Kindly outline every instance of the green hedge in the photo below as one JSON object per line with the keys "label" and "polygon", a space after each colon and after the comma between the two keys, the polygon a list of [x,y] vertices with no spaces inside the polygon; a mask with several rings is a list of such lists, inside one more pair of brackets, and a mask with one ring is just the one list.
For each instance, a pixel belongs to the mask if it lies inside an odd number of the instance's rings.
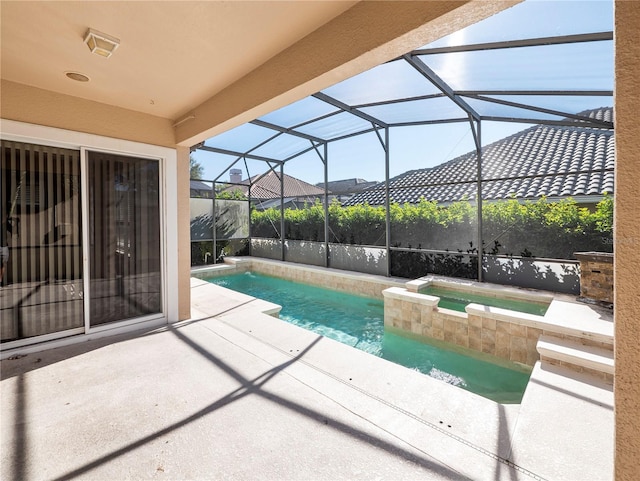
{"label": "green hedge", "polygon": [[[606,196],[593,211],[578,205],[572,198],[552,203],[544,198],[534,202],[528,201],[521,203],[514,199],[483,204],[483,251],[487,253],[532,257],[571,259],[574,252],[583,251],[612,252],[613,197]],[[416,204],[390,204],[391,236],[392,246],[399,247],[447,250],[462,253],[477,253],[476,207],[467,201],[455,202],[445,207],[423,199]],[[336,201],[329,205],[329,242],[362,245],[385,245],[385,207],[365,204],[343,207]],[[324,241],[324,209],[320,201],[300,209],[288,209],[284,210],[285,224],[285,238],[295,240]],[[279,238],[280,209],[272,208],[263,211],[251,210],[252,237]]]}

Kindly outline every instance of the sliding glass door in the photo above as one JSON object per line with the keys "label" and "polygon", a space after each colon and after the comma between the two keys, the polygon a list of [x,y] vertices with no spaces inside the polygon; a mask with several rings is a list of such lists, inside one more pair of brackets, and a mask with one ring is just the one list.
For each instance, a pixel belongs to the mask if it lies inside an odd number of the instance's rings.
{"label": "sliding glass door", "polygon": [[80,161],[80,151],[2,140],[0,166],[0,336],[2,342],[17,341],[27,338],[65,332],[80,332],[84,325],[83,296]]}
{"label": "sliding glass door", "polygon": [[88,222],[89,294],[88,298],[90,327],[162,312],[160,193],[160,161],[98,152],[88,151],[87,155],[88,179],[87,191],[88,199]]}
{"label": "sliding glass door", "polygon": [[0,168],[0,342],[9,347],[86,332],[106,324],[158,315],[163,312],[162,286],[160,160],[88,151],[82,160],[81,151],[26,143],[1,140]]}

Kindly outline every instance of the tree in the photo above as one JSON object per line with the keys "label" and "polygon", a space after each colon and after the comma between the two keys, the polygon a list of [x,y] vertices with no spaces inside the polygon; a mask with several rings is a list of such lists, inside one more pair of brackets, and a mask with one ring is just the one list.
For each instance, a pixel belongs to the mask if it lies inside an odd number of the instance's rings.
{"label": "tree", "polygon": [[203,168],[201,164],[192,156],[194,155],[190,155],[190,178],[193,179],[202,179],[203,172]]}

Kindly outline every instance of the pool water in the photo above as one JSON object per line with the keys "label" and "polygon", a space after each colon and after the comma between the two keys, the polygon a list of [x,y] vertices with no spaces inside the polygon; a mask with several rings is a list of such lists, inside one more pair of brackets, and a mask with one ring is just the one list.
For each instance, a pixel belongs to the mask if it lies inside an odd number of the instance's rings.
{"label": "pool water", "polygon": [[543,316],[546,312],[549,306],[548,304],[517,300],[503,299],[476,294],[460,292],[453,290],[434,286],[421,289],[419,293],[440,297],[438,307],[450,309],[465,313],[465,307],[470,303],[477,303],[483,305]]}
{"label": "pool water", "polygon": [[407,367],[501,403],[520,403],[530,373],[512,369],[387,332],[384,328],[384,308],[383,301],[253,273],[242,273],[208,279],[209,282],[281,305],[280,319],[390,361]]}

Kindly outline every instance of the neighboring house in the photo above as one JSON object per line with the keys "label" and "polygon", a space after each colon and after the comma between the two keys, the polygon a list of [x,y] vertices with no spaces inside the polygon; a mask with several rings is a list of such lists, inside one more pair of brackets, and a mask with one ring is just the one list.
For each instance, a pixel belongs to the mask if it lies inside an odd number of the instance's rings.
{"label": "neighboring house", "polygon": [[[327,182],[327,187],[331,194],[331,199],[336,199],[341,202],[345,202],[351,198],[355,194],[363,191],[378,184],[378,181],[369,181],[359,178],[353,178],[347,179]],[[322,189],[324,188],[324,183],[317,183],[316,186]]]}
{"label": "neighboring house", "polygon": [[[250,196],[252,200],[256,202],[257,208],[262,209],[273,207],[280,207],[281,187],[280,175],[270,171],[264,176],[258,175],[254,176],[249,179],[242,181],[242,185],[233,185],[225,189],[225,191],[232,192],[240,190],[246,196]],[[324,190],[301,180],[295,177],[283,174],[283,202],[286,207],[291,207],[295,208],[300,207],[305,203],[313,203],[318,199],[322,199],[324,195]]]}
{"label": "neighboring house", "polygon": [[213,198],[213,191],[211,182],[207,182],[196,180],[190,179],[190,198]]}
{"label": "neighboring house", "polygon": [[[483,200],[499,200],[513,198],[521,200],[533,200],[543,197],[553,200],[571,197],[579,203],[589,205],[597,203],[604,194],[613,194],[615,153],[614,134],[612,130],[571,126],[537,125],[486,146],[482,152]],[[409,171],[390,179],[390,201],[401,203],[417,203],[422,196],[427,200],[445,204],[466,199],[474,201],[476,197],[477,153],[473,151],[434,167]],[[366,203],[372,205],[383,205],[385,195],[384,182],[348,199],[343,205]],[[613,110],[610,106],[587,112],[589,117],[612,122]]]}
{"label": "neighboring house", "polygon": [[[221,192],[228,193],[241,192],[243,196],[248,196],[250,188],[252,200],[256,201],[258,208],[263,209],[280,205],[280,176],[270,172],[263,177],[258,175],[246,180],[231,184],[218,184],[218,186],[227,185]],[[300,206],[304,203],[313,203],[317,199],[323,199],[325,189],[314,186],[295,177],[284,174],[284,199],[285,207],[289,206],[293,207]],[[213,199],[212,182],[190,179],[190,198]]]}

